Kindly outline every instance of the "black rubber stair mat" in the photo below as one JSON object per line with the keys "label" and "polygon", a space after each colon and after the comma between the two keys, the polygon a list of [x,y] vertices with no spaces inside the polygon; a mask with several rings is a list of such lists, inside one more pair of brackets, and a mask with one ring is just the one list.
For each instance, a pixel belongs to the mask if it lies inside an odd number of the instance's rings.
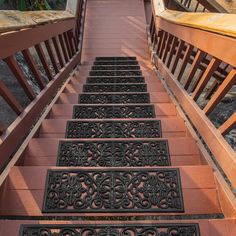
{"label": "black rubber stair mat", "polygon": [[111,76],[97,76],[99,77],[94,76],[92,77],[88,77],[87,79],[87,83],[123,83],[121,84],[128,83],[144,83],[145,81],[144,77],[142,76],[135,76],[127,77]]}
{"label": "black rubber stair mat", "polygon": [[57,166],[64,166],[99,167],[120,167],[124,166],[131,167],[145,167],[166,166],[170,166],[171,164],[168,140],[156,140],[152,141],[146,140],[120,141],[92,141],[60,141],[58,149],[57,162]]}
{"label": "black rubber stair mat", "polygon": [[124,60],[131,61],[136,61],[136,57],[96,57],[95,61],[126,61]]}
{"label": "black rubber stair mat", "polygon": [[192,236],[200,236],[200,231],[199,224],[195,223],[148,223],[138,224],[140,223],[128,223],[124,222],[120,224],[92,224],[94,223],[86,224],[79,224],[81,225],[73,224],[66,224],[64,225],[60,224],[44,225],[46,224],[30,225],[22,225],[21,227],[19,236],[45,235],[50,235],[59,236],[66,235],[83,236],[87,235],[96,236],[123,236],[127,235],[138,236],[145,236],[149,235],[158,236]]}
{"label": "black rubber stair mat", "polygon": [[122,71],[114,70],[115,71],[111,70],[112,71],[105,70],[101,71],[103,70],[93,70],[89,72],[89,76],[142,76],[142,72],[139,70],[120,70]]}
{"label": "black rubber stair mat", "polygon": [[73,118],[76,119],[91,119],[120,118],[155,118],[155,110],[154,105],[89,105],[75,105],[73,109]]}
{"label": "black rubber stair mat", "polygon": [[109,121],[68,121],[66,129],[66,135],[65,133],[66,138],[158,138],[162,137],[161,124],[160,120],[149,120],[121,121],[117,121],[111,120]]}
{"label": "black rubber stair mat", "polygon": [[114,61],[95,61],[93,65],[110,65],[114,66],[119,65],[139,65],[139,62],[134,60],[126,60],[122,61],[120,60],[116,61],[112,60]]}
{"label": "black rubber stair mat", "polygon": [[143,103],[150,103],[150,97],[149,93],[120,93],[108,94],[104,94],[100,93],[100,94],[91,93],[88,93],[84,94],[80,94],[79,96],[78,103],[85,104],[125,104],[130,103],[134,104],[134,103],[138,104]]}
{"label": "black rubber stair mat", "polygon": [[122,84],[87,84],[83,86],[83,92],[97,93],[100,92],[147,92],[147,85],[145,84],[124,84],[120,83]]}
{"label": "black rubber stair mat", "polygon": [[95,65],[90,68],[94,71],[111,71],[115,70],[117,71],[121,71],[132,70],[130,71],[140,70],[140,66],[138,65]]}
{"label": "black rubber stair mat", "polygon": [[181,183],[179,169],[175,168],[170,168],[140,169],[136,170],[106,169],[97,170],[86,169],[80,170],[48,170],[43,207],[43,213],[71,213],[75,212],[80,213],[97,213],[95,212],[106,213],[116,212],[118,213],[135,212],[139,213],[148,212],[164,213],[184,212]]}

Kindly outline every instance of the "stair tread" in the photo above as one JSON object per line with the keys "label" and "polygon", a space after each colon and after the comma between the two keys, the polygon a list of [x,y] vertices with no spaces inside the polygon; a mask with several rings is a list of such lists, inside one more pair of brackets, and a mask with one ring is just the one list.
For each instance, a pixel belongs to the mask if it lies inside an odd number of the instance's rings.
{"label": "stair tread", "polygon": [[[93,167],[87,168],[89,167],[80,167],[79,171],[80,170],[98,170],[103,171],[108,170],[110,171],[115,170],[126,170],[124,171],[140,170],[165,169],[173,169],[178,168],[180,171],[181,181],[183,189],[216,189],[213,173],[210,167],[206,166],[168,166],[166,167],[129,167],[128,169],[124,167]],[[47,170],[79,170],[75,167],[39,166],[14,166],[9,176],[6,185],[6,189],[12,189],[10,190],[17,189],[21,190],[30,189],[44,189],[45,185],[46,177]],[[34,176],[34,178],[31,177]]]}
{"label": "stair tread", "polygon": [[[62,103],[54,104],[51,111],[50,118],[58,118],[71,119],[72,117],[74,105],[92,105],[90,104],[82,104],[74,103],[72,100],[71,102],[73,103],[66,103],[68,104]],[[136,104],[139,105],[154,105],[155,113],[157,118],[162,116],[165,117],[177,116],[177,114],[176,107],[171,103],[151,103],[147,104]],[[65,96],[60,98],[62,99],[61,102],[69,101],[68,100],[70,99],[66,94]],[[75,95],[76,99],[77,100],[78,100],[78,96]],[[99,105],[104,105],[102,104],[96,104]],[[115,105],[113,104],[108,104],[111,105]],[[128,104],[131,105],[135,105],[133,104]],[[118,105],[122,105],[124,104],[120,104]]]}
{"label": "stair tread", "polygon": [[170,155],[178,156],[199,155],[199,151],[193,138],[185,137],[177,137],[179,138],[157,139],[123,139],[125,138],[119,139],[68,139],[46,138],[34,138],[30,141],[25,153],[26,153],[27,156],[56,156],[57,154],[59,141],[86,141],[90,142],[103,141],[101,142],[110,141],[133,141],[137,140],[141,141],[144,140],[148,141],[155,140],[168,140],[169,145]]}
{"label": "stair tread", "polygon": [[[162,137],[170,137],[172,133],[175,136],[185,136],[186,134],[186,129],[183,120],[180,118],[162,118],[160,119],[156,118],[144,119],[140,118],[138,119],[99,119],[101,120],[95,119],[50,119],[44,120],[40,130],[40,136],[38,137],[48,137],[46,138],[55,137],[65,137],[67,122],[73,121],[84,122],[100,122],[105,123],[106,121],[109,122],[130,122],[135,121],[135,122],[139,121],[143,122],[144,121],[160,121],[161,123]],[[168,133],[167,135],[165,134]]]}
{"label": "stair tread", "polygon": [[[7,190],[1,199],[1,202],[8,200],[8,205],[3,205],[0,211],[1,214],[12,215],[14,211],[14,215],[44,215],[41,212],[41,208],[43,201],[46,174],[48,167],[14,167],[7,182]],[[215,187],[213,174],[209,167],[202,166],[198,167],[178,167],[181,178],[184,207],[185,212],[162,212],[161,214],[171,215],[175,214],[179,215],[192,214],[217,214],[221,212]],[[102,173],[118,171],[117,173],[134,171],[135,173],[139,173],[139,170],[149,170],[148,173],[155,173],[159,170],[164,172],[170,170],[176,171],[176,167],[169,167],[167,168],[129,168],[129,170],[122,168],[80,168],[80,170],[74,168],[75,171],[87,171],[84,173],[96,173],[102,170]],[[123,211],[116,213],[108,212],[101,209],[93,210],[93,214],[112,215],[124,215]],[[132,213],[134,214],[141,215],[143,211],[149,214],[153,214],[149,209],[145,210],[139,210]],[[68,169],[69,173],[73,172],[73,168],[51,167],[54,169],[64,170]],[[69,209],[66,214],[73,214]],[[129,209],[124,213],[129,215]],[[83,214],[77,210],[78,215]],[[155,211],[155,215],[160,213]],[[24,198],[24,202],[20,201]],[[31,178],[33,174],[34,178]],[[85,213],[89,215],[89,212]],[[51,213],[47,213],[49,216]],[[12,185],[11,182],[11,177],[12,179]]]}
{"label": "stair tread", "polygon": [[[236,220],[232,219],[222,219],[210,220],[201,219],[197,220],[172,220],[171,222],[163,220],[158,220],[160,221],[155,220],[137,221],[136,222],[130,221],[122,222],[124,221],[113,221],[112,223],[109,221],[82,221],[84,222],[73,220],[75,221],[57,221],[53,220],[49,221],[43,220],[39,221],[35,220],[30,221],[24,220],[20,221],[14,220],[7,220],[9,221],[0,220],[0,226],[1,232],[0,230],[2,236],[9,236],[7,235],[15,236],[19,236],[19,232],[21,224],[26,225],[49,225],[53,224],[56,227],[60,225],[65,225],[69,227],[71,226],[84,227],[85,225],[89,225],[93,226],[98,225],[98,226],[103,225],[115,225],[119,226],[126,225],[141,225],[145,224],[158,225],[167,223],[171,225],[172,224],[199,224],[201,236],[234,236],[236,233]],[[198,236],[196,235],[190,235],[193,236]]]}
{"label": "stair tread", "polygon": [[[78,102],[79,96],[78,92],[80,91],[77,91],[72,87],[67,86],[67,92],[62,93],[59,98],[57,102],[58,103],[63,103],[67,104],[70,103],[74,104],[78,104]],[[164,92],[153,92],[149,93],[150,97],[150,103],[155,103],[155,104],[160,103],[161,106],[161,103],[170,103],[170,99],[167,93],[167,92],[162,91]],[[135,103],[135,101],[134,100],[133,104],[149,104],[149,103]],[[128,93],[131,94],[140,94],[138,93]],[[127,105],[129,105],[133,103],[127,103]],[[142,94],[147,94],[145,93],[139,93]],[[87,93],[82,93],[85,94],[89,94]],[[79,104],[83,104],[84,103],[79,103]],[[116,94],[118,93],[114,93],[112,94]],[[104,103],[104,104],[108,104],[108,103]],[[119,104],[123,104],[125,103],[121,103]],[[113,104],[112,103],[109,103],[109,104]],[[116,104],[117,103],[113,103],[114,104]],[[95,94],[97,93],[92,93]],[[107,92],[106,94],[108,94]]]}
{"label": "stair tread", "polygon": [[[95,94],[96,93],[105,93],[103,94],[110,93],[112,94],[117,93],[131,93],[129,94],[136,93],[144,93],[148,92],[151,93],[166,92],[163,86],[160,82],[154,83],[130,83],[120,84],[116,83],[110,84],[106,83],[100,84],[101,83],[91,84],[85,84],[81,83],[77,82],[79,83],[71,83],[66,86],[65,91],[78,93],[82,93],[86,94],[91,93]],[[92,87],[96,87],[97,91],[96,90],[90,91],[87,89],[92,89]],[[101,90],[106,88],[106,91]],[[136,86],[136,92],[134,89]],[[117,90],[112,90],[112,89],[116,89]],[[110,87],[112,88],[107,88]],[[129,90],[132,89],[134,90]]]}

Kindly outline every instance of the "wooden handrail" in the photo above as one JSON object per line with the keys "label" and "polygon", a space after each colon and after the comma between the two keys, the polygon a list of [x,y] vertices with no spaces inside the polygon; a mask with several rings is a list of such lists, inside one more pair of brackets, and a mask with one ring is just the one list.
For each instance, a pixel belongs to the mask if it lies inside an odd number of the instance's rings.
{"label": "wooden handrail", "polygon": [[[86,0],[73,0],[76,7],[76,15],[66,12],[36,12],[22,13],[16,12],[17,17],[24,17],[31,20],[32,25],[29,20],[24,24],[16,26],[16,22],[8,22],[7,26],[0,27],[0,31],[4,29],[4,33],[0,35],[0,59],[4,60],[13,74],[16,78],[31,102],[24,110],[17,99],[3,81],[0,81],[0,95],[10,107],[18,116],[14,122],[6,129],[1,123],[0,132],[1,132],[0,153],[0,169],[2,170],[27,135],[34,124],[40,117],[43,111],[53,98],[73,70],[81,61],[82,45],[84,21],[86,5]],[[18,62],[15,55],[21,52],[28,67],[32,72],[33,76],[39,87],[40,93],[36,94]],[[36,52],[47,78],[42,78],[40,70],[33,55]],[[51,61],[52,67],[48,62]],[[46,55],[50,55],[48,59]],[[8,27],[8,32],[5,31]],[[31,49],[34,48],[35,52]]]}
{"label": "wooden handrail", "polygon": [[217,1],[213,0],[165,0],[166,4],[166,6],[170,9],[185,11],[190,12],[206,12],[206,11],[210,12],[227,13],[227,10],[218,3]]}
{"label": "wooden handrail", "polygon": [[[236,156],[235,152],[226,141],[223,135],[225,135],[235,127],[235,112],[228,120],[223,121],[220,128],[215,127],[209,117],[216,107],[222,100],[222,99],[232,88],[235,84],[236,50],[236,39],[228,36],[222,35],[226,33],[203,30],[205,24],[201,24],[202,28],[184,24],[178,21],[181,19],[179,11],[172,19],[169,9],[167,11],[162,0],[153,0],[152,3],[153,16],[150,27],[150,47],[152,51],[154,63],[164,78],[168,86],[172,91],[189,118],[191,122],[210,150],[219,166],[220,166],[230,182],[233,188],[236,188]],[[194,13],[182,13],[183,18],[188,14]],[[215,19],[218,13],[214,13]],[[199,96],[202,100],[199,104]],[[210,85],[209,81],[213,82]]]}

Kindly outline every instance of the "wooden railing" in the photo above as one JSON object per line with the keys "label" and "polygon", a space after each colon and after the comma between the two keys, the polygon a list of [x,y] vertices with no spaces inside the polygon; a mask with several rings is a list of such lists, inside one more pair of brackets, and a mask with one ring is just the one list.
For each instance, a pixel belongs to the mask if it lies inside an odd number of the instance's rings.
{"label": "wooden railing", "polygon": [[[0,59],[6,63],[10,70],[17,80],[26,95],[31,102],[26,108],[21,105],[15,96],[2,80],[0,82],[0,96],[18,116],[14,122],[8,128],[0,123],[1,140],[0,138],[0,168],[2,169],[9,161],[12,155],[14,154],[44,110],[53,98],[73,70],[81,61],[81,56],[83,33],[83,28],[86,5],[86,0],[77,0],[76,14],[66,18],[45,22],[31,26],[30,25],[26,28],[22,27],[16,31],[6,32],[0,35]],[[35,92],[27,77],[23,71],[16,58],[18,53],[21,53],[40,90],[39,95]],[[33,52],[34,50],[40,61],[42,68],[39,67],[34,58]],[[47,78],[43,78],[41,71],[45,72]]]}
{"label": "wooden railing", "polygon": [[217,107],[228,92],[235,86],[236,80],[236,39],[216,33],[179,24],[172,19],[172,22],[160,16],[165,9],[163,2],[160,0],[153,0],[152,3],[153,14],[150,27],[150,45],[153,57],[153,62],[163,77],[167,85],[173,93],[194,127],[203,140],[210,151],[214,160],[227,177],[233,189],[236,187],[236,156],[234,151],[223,137],[234,128],[236,124],[236,111],[232,109],[231,115],[227,120],[223,121],[220,127],[216,127],[209,118],[213,111]]}
{"label": "wooden railing", "polygon": [[165,5],[170,9],[186,11],[193,12],[220,12],[225,13],[228,11],[222,7],[217,1],[213,0],[165,0]]}

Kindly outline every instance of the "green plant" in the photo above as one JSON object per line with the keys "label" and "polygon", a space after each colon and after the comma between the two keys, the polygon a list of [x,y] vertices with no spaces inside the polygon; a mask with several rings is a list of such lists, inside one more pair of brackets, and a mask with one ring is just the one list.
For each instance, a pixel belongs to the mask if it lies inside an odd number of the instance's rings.
{"label": "green plant", "polygon": [[[33,0],[35,1],[29,0],[18,0],[17,3],[17,9],[21,11],[32,10],[50,10],[51,8],[47,0]],[[4,3],[10,2],[10,0],[0,0],[0,6]]]}

